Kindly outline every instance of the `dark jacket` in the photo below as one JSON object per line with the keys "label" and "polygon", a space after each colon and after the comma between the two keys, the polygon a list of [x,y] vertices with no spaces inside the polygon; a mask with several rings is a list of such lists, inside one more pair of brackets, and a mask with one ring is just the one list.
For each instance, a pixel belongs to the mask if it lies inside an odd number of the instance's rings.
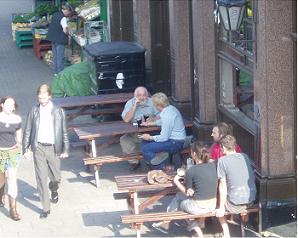
{"label": "dark jacket", "polygon": [[68,44],[68,37],[63,31],[63,29],[60,23],[61,19],[64,17],[65,17],[62,11],[61,11],[53,14],[51,22],[49,25],[48,30],[48,34],[47,39],[52,42],[54,43],[66,45]]}
{"label": "dark jacket", "polygon": [[[54,128],[55,144],[54,146],[56,154],[59,155],[62,153],[69,153],[69,141],[68,137],[67,132],[66,118],[63,109],[53,105],[52,113],[54,122]],[[23,155],[30,146],[33,152],[35,152],[37,147],[37,134],[39,126],[40,119],[40,115],[39,104],[32,108],[31,112],[29,112],[23,134],[22,149]]]}

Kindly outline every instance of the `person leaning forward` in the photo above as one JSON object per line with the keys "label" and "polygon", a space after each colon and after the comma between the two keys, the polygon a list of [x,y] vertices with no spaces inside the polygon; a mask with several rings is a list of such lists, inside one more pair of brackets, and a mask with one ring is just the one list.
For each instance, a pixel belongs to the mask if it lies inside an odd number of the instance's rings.
{"label": "person leaning forward", "polygon": [[[149,94],[146,88],[140,86],[135,89],[134,94],[134,98],[130,99],[125,105],[124,109],[121,116],[124,121],[128,123],[134,123],[138,120],[144,120],[144,117],[148,117],[146,121],[153,121],[157,119],[159,113],[153,105],[152,99],[148,96]],[[120,143],[123,153],[128,154],[136,153],[140,150],[139,147],[142,139],[138,138],[136,133],[130,133],[123,135],[120,139]],[[130,171],[135,170],[139,167],[140,163],[137,159],[127,161],[130,163]]]}
{"label": "person leaning forward", "polygon": [[60,162],[59,158],[67,158],[69,150],[69,141],[67,133],[66,119],[64,111],[60,108],[54,105],[51,100],[51,91],[48,85],[44,84],[38,88],[37,93],[39,104],[33,107],[29,114],[28,114],[23,135],[22,146],[22,152],[27,159],[31,149],[33,153],[35,172],[38,190],[43,209],[40,215],[40,218],[46,218],[50,213],[50,201],[47,183],[48,175],[50,180],[49,187],[51,194],[51,200],[54,204],[58,202],[58,189],[61,178],[60,166]]}
{"label": "person leaning forward", "polygon": [[170,154],[176,153],[182,149],[185,141],[186,135],[185,127],[183,119],[181,114],[178,109],[170,104],[167,96],[163,93],[160,92],[153,95],[152,98],[153,103],[157,110],[160,111],[160,119],[153,122],[143,122],[142,125],[147,126],[160,125],[161,129],[160,134],[153,136],[146,133],[139,136],[143,141],[141,147],[145,162],[153,169],[164,169],[164,167]]}

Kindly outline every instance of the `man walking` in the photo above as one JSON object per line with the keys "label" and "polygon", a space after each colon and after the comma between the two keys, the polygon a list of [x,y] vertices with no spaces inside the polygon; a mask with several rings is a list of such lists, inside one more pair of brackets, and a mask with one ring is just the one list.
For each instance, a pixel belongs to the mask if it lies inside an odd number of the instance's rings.
{"label": "man walking", "polygon": [[[130,99],[125,105],[124,109],[121,116],[124,122],[131,123],[136,122],[139,120],[146,119],[146,121],[153,121],[159,113],[153,105],[152,99],[147,95],[149,94],[146,88],[140,86],[135,89],[134,94],[134,98]],[[139,146],[141,142],[141,139],[137,137],[137,133],[130,133],[124,135],[120,137],[120,143],[122,150],[125,154],[130,154],[135,153],[139,151]],[[135,160],[129,160],[130,166],[130,171],[136,170],[140,164],[139,160],[133,159]]]}
{"label": "man walking", "polygon": [[53,14],[51,22],[49,25],[48,32],[48,37],[47,39],[52,42],[52,49],[53,59],[54,73],[57,74],[64,69],[64,56],[65,48],[68,43],[68,31],[67,20],[66,18],[72,13],[72,9],[70,5],[66,4],[62,5],[62,10]]}
{"label": "man walking", "polygon": [[230,236],[228,225],[224,216],[225,210],[233,214],[239,214],[245,210],[249,204],[255,200],[256,193],[255,178],[253,169],[250,160],[246,154],[240,153],[235,152],[236,142],[234,137],[230,135],[226,135],[220,140],[220,144],[223,151],[224,156],[218,159],[217,172],[219,180],[219,209],[217,209],[216,214],[219,220],[223,230],[223,234],[225,238],[231,237]]}
{"label": "man walking", "polygon": [[44,84],[38,88],[37,93],[39,104],[33,107],[31,111],[28,115],[23,135],[22,148],[24,156],[27,157],[30,149],[32,150],[33,154],[37,186],[43,210],[40,215],[40,219],[45,218],[50,214],[50,201],[48,187],[47,188],[48,176],[50,180],[49,187],[51,194],[51,200],[54,204],[58,202],[58,189],[61,178],[60,165],[60,158],[68,158],[69,144],[65,115],[63,110],[52,103],[51,98],[51,91],[48,85]]}

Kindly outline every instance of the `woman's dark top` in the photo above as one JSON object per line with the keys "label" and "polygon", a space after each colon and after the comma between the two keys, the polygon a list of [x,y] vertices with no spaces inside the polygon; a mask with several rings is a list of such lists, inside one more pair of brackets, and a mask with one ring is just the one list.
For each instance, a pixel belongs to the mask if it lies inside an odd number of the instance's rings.
{"label": "woman's dark top", "polygon": [[216,197],[217,191],[217,186],[218,182],[216,168],[216,164],[213,162],[209,163],[198,164],[193,166],[189,169],[186,172],[185,179],[185,183],[186,189],[192,188],[194,191],[193,199],[196,200],[206,200],[211,199]]}
{"label": "woman's dark top", "polygon": [[21,123],[5,123],[0,121],[0,147],[3,148],[9,148],[15,145],[16,143],[16,136],[15,134],[17,130],[21,128]]}

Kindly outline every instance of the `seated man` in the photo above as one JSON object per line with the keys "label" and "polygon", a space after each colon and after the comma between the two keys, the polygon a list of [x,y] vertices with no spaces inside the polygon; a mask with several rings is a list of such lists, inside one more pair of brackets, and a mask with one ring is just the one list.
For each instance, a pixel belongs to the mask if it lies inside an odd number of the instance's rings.
{"label": "seated man", "polygon": [[[124,121],[128,123],[131,122],[131,123],[135,122],[139,119],[142,119],[144,116],[149,117],[147,120],[154,120],[156,115],[159,113],[153,105],[152,99],[148,97],[148,90],[144,87],[136,87],[134,94],[134,98],[130,99],[125,105],[124,109],[121,116]],[[137,152],[139,150],[139,146],[141,139],[137,137],[137,133],[124,134],[120,139],[120,143],[123,153],[129,154]],[[130,166],[130,170],[136,170],[140,164],[136,158],[135,160],[129,160]]]}
{"label": "seated man", "polygon": [[222,227],[224,237],[230,237],[229,229],[226,220],[224,216],[225,210],[233,214],[239,214],[245,210],[248,204],[249,204],[255,200],[256,193],[255,178],[253,169],[250,160],[247,155],[242,153],[238,153],[235,151],[236,141],[234,137],[230,135],[226,135],[220,140],[220,144],[222,148],[224,156],[218,160],[217,171],[218,176],[219,180],[219,207],[216,212],[216,215],[218,218]]}
{"label": "seated man", "polygon": [[[233,135],[233,129],[231,125],[224,122],[219,122],[221,123],[218,123],[213,127],[211,136],[213,139],[214,144],[211,146],[210,150],[211,156],[213,160],[217,160],[221,157],[223,156],[223,152],[221,148],[219,143],[220,139],[227,135]],[[238,146],[237,144],[235,149],[237,153],[241,153],[241,149],[239,145]]]}
{"label": "seated man", "polygon": [[[174,106],[170,105],[167,96],[163,93],[157,93],[152,96],[153,103],[157,110],[160,111],[160,120],[154,121],[144,122],[142,125],[146,126],[159,125],[161,126],[161,131],[159,135],[153,136],[149,134],[143,134],[139,137],[144,140],[141,147],[144,158],[147,164],[149,164],[152,169],[163,169],[165,162],[168,157],[168,153],[174,154],[183,148],[184,142],[186,137],[186,133],[183,119],[179,111]],[[168,152],[166,153],[158,153],[160,152]]]}

